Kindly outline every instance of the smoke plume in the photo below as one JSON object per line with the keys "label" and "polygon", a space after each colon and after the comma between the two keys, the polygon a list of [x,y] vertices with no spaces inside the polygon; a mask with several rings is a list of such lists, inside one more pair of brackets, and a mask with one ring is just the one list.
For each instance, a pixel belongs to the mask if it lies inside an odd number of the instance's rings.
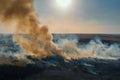
{"label": "smoke plume", "polygon": [[[119,46],[114,45],[110,46],[104,45],[99,39],[95,41],[92,41],[87,45],[86,46],[82,45],[81,46],[85,47],[83,48],[78,47],[76,43],[67,41],[64,41],[64,43],[59,43],[62,44],[61,49],[57,48],[52,42],[52,37],[48,30],[47,26],[42,26],[34,10],[33,4],[34,2],[34,0],[0,0],[0,22],[1,22],[6,25],[12,24],[14,21],[16,28],[15,33],[13,33],[17,35],[14,35],[14,40],[17,41],[20,46],[26,51],[27,55],[32,55],[38,58],[43,58],[47,56],[54,55],[59,55],[63,57],[68,59],[70,58],[74,58],[89,57],[97,57],[101,56],[105,58],[107,57],[111,57],[118,56],[118,54],[120,51],[120,50]],[[25,37],[25,36],[19,34],[25,34],[29,35],[29,37]],[[116,52],[116,55],[113,55],[113,53],[115,54]],[[75,41],[77,41],[76,39]],[[117,49],[114,49],[115,48]]]}
{"label": "smoke plume", "polygon": [[[56,47],[52,42],[52,37],[50,33],[48,32],[48,28],[45,26],[41,26],[41,23],[40,23],[38,18],[36,17],[38,17],[35,12],[34,9],[33,5],[34,1],[35,0],[0,0],[0,19],[2,23],[6,24],[10,24],[11,22],[15,22],[16,24],[16,29],[15,34],[17,34],[17,35],[14,36],[14,40],[16,40],[22,48],[26,51],[28,55],[33,55],[40,58],[43,57],[45,57],[49,55],[53,55],[53,53],[58,53],[56,54],[61,55],[61,50]],[[24,36],[18,35],[19,34],[26,34],[30,35],[30,38],[29,39],[22,37]]]}

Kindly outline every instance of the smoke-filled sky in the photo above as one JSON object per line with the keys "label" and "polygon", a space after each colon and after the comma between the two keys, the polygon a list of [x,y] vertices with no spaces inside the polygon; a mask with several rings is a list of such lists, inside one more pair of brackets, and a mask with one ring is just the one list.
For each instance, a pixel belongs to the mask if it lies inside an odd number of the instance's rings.
{"label": "smoke-filled sky", "polygon": [[[50,32],[55,33],[100,33],[111,34],[115,33],[116,34],[120,34],[120,0],[35,0],[34,4],[35,8],[35,9],[37,13],[40,17],[39,20],[40,18],[41,23],[48,26]],[[6,31],[6,28],[2,27],[2,24],[0,27],[0,32],[10,32],[14,31],[14,27],[11,27],[11,29],[7,29]]]}

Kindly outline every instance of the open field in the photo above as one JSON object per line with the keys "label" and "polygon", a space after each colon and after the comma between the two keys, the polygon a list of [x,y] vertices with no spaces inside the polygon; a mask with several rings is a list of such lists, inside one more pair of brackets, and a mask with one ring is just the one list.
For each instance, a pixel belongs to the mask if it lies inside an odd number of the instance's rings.
{"label": "open field", "polygon": [[[9,34],[3,35],[1,33],[0,38],[0,80],[120,80],[120,54],[120,35],[116,35],[98,34],[53,34],[53,40],[52,40],[56,45],[60,46],[62,43],[63,42],[67,40],[68,41],[74,42],[78,45],[77,47],[77,48],[82,50],[84,48],[78,47],[79,46],[85,46],[81,44],[89,45],[92,39],[92,44],[94,43],[95,46],[99,48],[95,48],[95,53],[98,54],[102,53],[102,59],[98,58],[84,58],[76,59],[66,60],[62,57],[57,55],[53,56],[49,56],[45,58],[39,59],[34,58],[36,57],[21,54],[22,53],[24,52],[20,46],[14,41],[13,40],[13,35],[7,35]],[[22,55],[27,59],[25,63],[25,61],[19,59],[19,61],[14,55],[17,53],[19,53]],[[113,55],[105,55],[106,50],[110,50]],[[107,59],[109,57],[113,57],[117,59]],[[34,62],[32,63],[28,63],[27,60],[30,61]],[[70,47],[67,51],[69,52],[69,50],[73,48],[71,48]],[[91,48],[94,45],[90,45]],[[73,55],[75,51],[73,51]],[[76,50],[76,47],[75,49],[72,50]],[[104,56],[103,54],[104,52]]]}

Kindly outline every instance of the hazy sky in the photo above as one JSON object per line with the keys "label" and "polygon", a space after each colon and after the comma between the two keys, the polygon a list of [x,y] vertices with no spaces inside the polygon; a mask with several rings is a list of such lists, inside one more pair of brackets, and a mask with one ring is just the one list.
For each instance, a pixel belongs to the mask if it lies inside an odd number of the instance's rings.
{"label": "hazy sky", "polygon": [[[35,0],[35,2],[34,4],[36,12],[40,15],[39,20],[40,18],[41,23],[48,26],[50,32],[55,33],[103,33],[110,34],[114,33],[116,34],[120,34],[120,0],[69,0],[72,2],[66,7],[61,7],[57,4],[56,0]],[[0,26],[0,32],[4,32],[4,28]],[[64,5],[66,1],[67,0],[61,0]],[[13,29],[12,27],[12,29],[11,32]]]}
{"label": "hazy sky", "polygon": [[72,4],[68,6],[69,7],[65,9],[67,10],[62,10],[61,8],[56,5],[55,0],[35,0],[35,7],[36,11],[40,14],[40,20],[49,27],[51,32],[64,32],[87,33],[120,33],[120,0],[71,0],[72,2]]}

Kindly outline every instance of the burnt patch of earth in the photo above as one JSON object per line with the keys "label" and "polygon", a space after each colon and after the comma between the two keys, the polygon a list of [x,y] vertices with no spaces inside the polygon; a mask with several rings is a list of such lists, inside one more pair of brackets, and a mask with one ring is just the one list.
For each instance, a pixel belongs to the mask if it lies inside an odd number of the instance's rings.
{"label": "burnt patch of earth", "polygon": [[58,56],[53,56],[55,57],[48,57],[44,59],[38,60],[31,57],[28,57],[28,59],[30,59],[34,61],[36,63],[32,64],[26,64],[26,66],[4,65],[0,65],[0,80],[120,80],[120,60],[109,60],[90,58],[85,58],[77,60],[75,60],[65,61],[62,57]]}

